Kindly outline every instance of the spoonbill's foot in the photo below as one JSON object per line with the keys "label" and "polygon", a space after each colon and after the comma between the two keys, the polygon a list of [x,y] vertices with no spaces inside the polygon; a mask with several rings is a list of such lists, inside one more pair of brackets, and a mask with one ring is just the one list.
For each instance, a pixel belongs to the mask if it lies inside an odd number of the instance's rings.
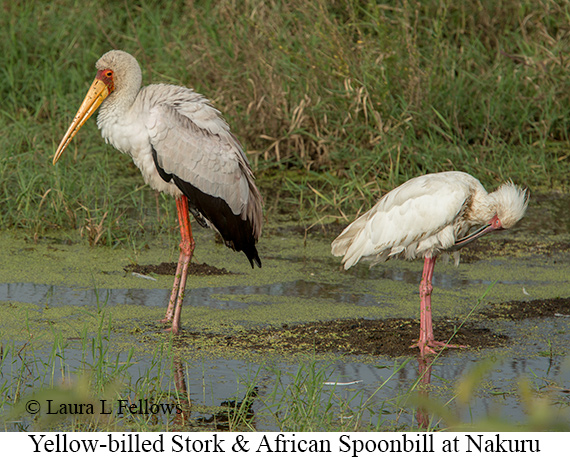
{"label": "spoonbill's foot", "polygon": [[443,342],[432,340],[425,342],[421,342],[419,341],[409,346],[411,348],[418,347],[422,356],[429,354],[436,354],[437,352],[447,348],[454,349],[465,348],[468,346],[462,345],[448,344],[447,342]]}
{"label": "spoonbill's foot", "polygon": [[465,348],[468,346],[464,345],[448,344],[447,342],[433,341],[427,343],[429,344],[427,345],[441,347],[441,349],[448,348]]}

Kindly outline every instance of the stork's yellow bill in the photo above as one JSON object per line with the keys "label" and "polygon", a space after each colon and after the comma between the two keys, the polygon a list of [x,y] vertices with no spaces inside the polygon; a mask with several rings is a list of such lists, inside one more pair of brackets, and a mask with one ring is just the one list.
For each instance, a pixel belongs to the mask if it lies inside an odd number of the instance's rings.
{"label": "stork's yellow bill", "polygon": [[109,70],[103,70],[98,72],[71,124],[59,145],[53,159],[53,165],[57,162],[65,149],[83,125],[88,120],[101,104],[106,97],[113,91],[113,73]]}

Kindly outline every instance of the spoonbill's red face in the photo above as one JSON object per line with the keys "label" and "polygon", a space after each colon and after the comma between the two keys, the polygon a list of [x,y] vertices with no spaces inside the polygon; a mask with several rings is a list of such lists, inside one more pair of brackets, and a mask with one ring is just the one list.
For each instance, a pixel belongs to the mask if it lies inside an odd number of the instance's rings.
{"label": "spoonbill's red face", "polygon": [[484,235],[490,232],[497,230],[503,230],[504,228],[501,221],[496,214],[488,223],[481,227],[477,230],[462,238],[457,240],[454,246],[449,250],[456,250],[466,245]]}
{"label": "spoonbill's red face", "polygon": [[498,230],[504,229],[503,228],[503,227],[498,215],[495,215],[487,225],[490,227],[489,231]]}

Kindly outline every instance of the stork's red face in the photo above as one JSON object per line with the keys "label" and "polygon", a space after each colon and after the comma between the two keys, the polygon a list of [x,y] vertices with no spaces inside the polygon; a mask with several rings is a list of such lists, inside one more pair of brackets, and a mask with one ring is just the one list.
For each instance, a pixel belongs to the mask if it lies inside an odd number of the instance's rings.
{"label": "stork's red face", "polygon": [[109,93],[111,93],[114,89],[114,72],[110,69],[109,69],[98,70],[95,80],[98,80],[102,82],[107,86],[108,92]]}
{"label": "stork's red face", "polygon": [[72,122],[66,133],[60,143],[57,149],[53,161],[54,165],[58,160],[67,146],[80,129],[96,110],[107,96],[114,90],[114,72],[110,69],[98,70],[96,77],[91,86]]}

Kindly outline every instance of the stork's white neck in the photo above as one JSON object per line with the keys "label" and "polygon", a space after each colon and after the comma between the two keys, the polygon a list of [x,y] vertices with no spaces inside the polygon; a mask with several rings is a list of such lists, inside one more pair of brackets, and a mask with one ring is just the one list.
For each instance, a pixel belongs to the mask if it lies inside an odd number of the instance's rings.
{"label": "stork's white neck", "polygon": [[138,88],[126,86],[120,89],[117,89],[104,100],[99,109],[99,113],[97,119],[97,123],[100,129],[103,130],[103,125],[111,123],[116,123],[119,119],[123,119],[126,117],[134,103],[140,86]]}
{"label": "stork's white neck", "polygon": [[130,109],[134,103],[141,86],[141,79],[138,78],[122,82],[122,84],[113,91],[101,105],[99,110],[101,115],[104,117],[113,116],[124,116]]}
{"label": "stork's white neck", "polygon": [[121,151],[133,155],[131,150],[134,145],[132,139],[132,132],[128,127],[133,122],[129,117],[141,87],[142,79],[142,72],[136,59],[126,52],[115,50],[104,54],[97,62],[95,67],[99,70],[112,70],[114,89],[100,106],[97,123],[103,137]]}

